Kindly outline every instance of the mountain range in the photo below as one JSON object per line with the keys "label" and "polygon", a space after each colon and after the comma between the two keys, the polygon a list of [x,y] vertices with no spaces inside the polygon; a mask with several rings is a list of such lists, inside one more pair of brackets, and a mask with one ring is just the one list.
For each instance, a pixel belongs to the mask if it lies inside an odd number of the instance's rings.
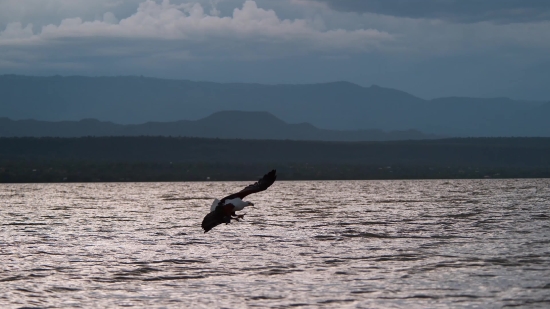
{"label": "mountain range", "polygon": [[[29,119],[49,121],[78,120],[92,118],[123,124],[133,124],[151,122],[171,122],[182,125],[181,119],[192,120],[200,119],[217,112],[227,110],[252,111],[265,111],[291,124],[308,123],[320,129],[333,130],[369,130],[398,131],[417,130],[427,134],[458,137],[505,136],[550,136],[550,103],[520,101],[503,98],[473,98],[453,97],[425,100],[401,91],[377,86],[365,87],[346,82],[298,85],[272,85],[201,82],[140,77],[98,77],[62,76],[42,77],[3,75],[0,79],[0,116],[18,120]],[[238,123],[232,123],[226,126],[227,131]]]}
{"label": "mountain range", "polygon": [[266,112],[223,111],[215,113],[205,118],[194,121],[184,120],[173,122],[149,122],[142,124],[130,124],[124,125],[101,121],[94,119],[86,119],[79,121],[68,121],[54,122],[31,120],[19,120],[15,121],[8,118],[0,118],[0,137],[73,137],[96,136],[178,136],[235,139],[267,139],[290,140],[355,141],[379,141],[432,139],[438,136],[425,134],[415,130],[386,132],[379,130],[365,130],[343,131],[319,129],[309,123],[289,124]]}

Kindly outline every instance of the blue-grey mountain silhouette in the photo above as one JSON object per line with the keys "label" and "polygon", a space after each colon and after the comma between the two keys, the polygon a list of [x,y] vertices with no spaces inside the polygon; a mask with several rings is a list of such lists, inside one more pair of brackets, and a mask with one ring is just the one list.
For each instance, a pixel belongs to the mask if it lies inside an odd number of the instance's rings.
{"label": "blue-grey mountain silhouette", "polygon": [[0,116],[16,119],[31,119],[56,121],[92,118],[124,124],[144,123],[150,121],[161,122],[200,119],[219,111],[229,110],[252,111],[266,111],[289,123],[310,123],[318,128],[336,130],[360,130],[375,129],[389,131],[415,129],[425,133],[450,136],[550,136],[550,122],[544,119],[550,117],[547,105],[541,103],[517,101],[504,98],[483,99],[454,97],[425,100],[401,91],[375,86],[363,87],[347,82],[301,85],[229,84],[135,77],[34,77],[11,75],[0,76]]}
{"label": "blue-grey mountain silhouette", "polygon": [[75,121],[50,122],[31,120],[22,120],[14,121],[7,118],[0,118],[0,137],[72,137],[95,136],[175,136],[241,139],[278,139],[301,140],[350,141],[414,140],[436,138],[437,136],[423,133],[413,130],[385,132],[378,130],[365,130],[343,131],[319,129],[308,123],[296,124],[289,124],[266,112],[250,112],[227,111],[215,113],[198,121],[152,122],[136,125],[122,125],[90,119]]}

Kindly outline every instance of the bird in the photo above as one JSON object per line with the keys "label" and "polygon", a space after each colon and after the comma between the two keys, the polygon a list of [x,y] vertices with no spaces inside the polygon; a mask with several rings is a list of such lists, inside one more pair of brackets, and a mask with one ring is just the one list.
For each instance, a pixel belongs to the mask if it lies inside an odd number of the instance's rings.
{"label": "bird", "polygon": [[210,212],[204,218],[201,225],[205,233],[206,233],[218,225],[224,223],[229,224],[232,219],[238,221],[244,219],[244,215],[238,215],[234,212],[243,210],[246,206],[255,206],[252,202],[242,200],[246,197],[251,194],[263,191],[270,187],[275,181],[277,177],[276,170],[271,170],[256,182],[253,184],[246,186],[245,188],[238,192],[225,197],[221,200],[215,199],[211,207]]}

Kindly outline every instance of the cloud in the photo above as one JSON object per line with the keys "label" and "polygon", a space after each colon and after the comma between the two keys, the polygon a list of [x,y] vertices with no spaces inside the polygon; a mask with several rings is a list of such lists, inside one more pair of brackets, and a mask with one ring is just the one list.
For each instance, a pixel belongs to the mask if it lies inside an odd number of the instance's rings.
{"label": "cloud", "polygon": [[539,21],[546,21],[550,20],[550,3],[546,0],[413,0],[301,0],[293,0],[296,1],[308,1],[325,4],[334,9],[347,12],[368,13],[380,14],[400,17],[415,18],[439,19],[451,22],[468,23],[487,21],[498,23],[527,23]]}
{"label": "cloud", "polygon": [[[550,60],[550,21],[543,19],[545,10],[541,9],[537,18],[527,19],[529,8],[535,8],[535,1],[494,0],[478,0],[479,6],[472,6],[469,0],[442,0],[433,5],[434,0],[335,1],[321,0],[93,0],[0,0],[0,74],[9,73],[27,74],[138,75],[224,81],[240,81],[273,83],[348,80],[368,85],[375,83],[407,89],[406,82],[395,84],[386,81],[405,80],[419,87],[425,87],[424,94],[444,89],[444,82],[455,77],[454,81],[473,80],[470,73],[489,83],[504,76],[512,80],[516,74],[502,73],[506,67],[511,72],[521,72],[526,67],[535,67]],[[507,8],[517,8],[522,2],[525,8],[512,22],[506,22],[505,14],[496,14]],[[422,79],[416,72],[434,63],[434,69]],[[482,88],[488,85],[480,83],[469,83]],[[470,59],[476,59],[475,65],[468,66]],[[457,86],[461,82],[454,82],[447,90]],[[482,66],[490,61],[491,67]],[[419,7],[411,7],[411,1]]]}
{"label": "cloud", "polygon": [[144,0],[0,0],[0,25],[3,29],[9,23],[16,22],[20,22],[24,24],[32,23],[36,26],[41,26],[54,23],[54,24],[65,18],[79,17],[87,21],[94,20],[102,17],[105,12],[109,11],[118,16],[126,17],[134,13],[137,5]]}
{"label": "cloud", "polygon": [[217,16],[219,12],[214,10],[215,15],[208,14],[200,3],[171,4],[169,0],[165,0],[160,3],[148,0],[139,4],[137,11],[129,17],[118,20],[113,12],[105,12],[100,20],[84,21],[81,17],[65,18],[57,25],[53,24],[45,25],[37,33],[32,32],[32,25],[24,25],[18,22],[8,24],[5,30],[0,33],[0,46],[15,46],[23,44],[46,44],[73,39],[94,38],[103,38],[127,40],[142,40],[173,41],[193,49],[209,49],[210,44],[231,54],[232,49],[244,43],[257,46],[256,50],[268,53],[268,47],[273,48],[275,53],[279,53],[291,43],[296,47],[289,50],[329,52],[337,50],[356,51],[364,51],[376,48],[383,42],[392,40],[392,36],[386,32],[370,29],[345,30],[341,29],[322,30],[306,19],[280,19],[273,10],[266,10],[258,7],[255,1],[245,1],[241,8],[235,8],[232,15],[223,17]]}
{"label": "cloud", "polygon": [[[457,6],[456,16],[461,16],[472,10],[469,0],[417,0],[413,9],[411,1],[343,0],[336,1],[326,0],[196,0],[192,1],[178,0],[3,0],[0,6],[10,12],[10,21],[0,33],[0,44],[5,54],[31,54],[33,50],[57,50],[67,57],[103,57],[107,55],[138,57],[169,55],[178,59],[218,58],[223,59],[263,59],[313,54],[322,54],[343,57],[356,53],[378,52],[425,56],[484,51],[502,48],[549,49],[550,22],[504,24],[485,21],[474,23],[455,23],[439,19],[398,17],[392,15],[433,16]],[[514,0],[499,0],[500,7],[492,0],[484,0],[479,2],[478,12],[501,8],[520,4]],[[329,6],[342,10],[369,11],[359,14],[331,10]],[[522,0],[525,6],[533,6],[538,2],[530,0]],[[378,14],[370,12],[388,12],[388,14]],[[43,22],[57,18],[56,22]],[[390,6],[389,2],[402,5]],[[39,57],[47,60],[47,54]]]}

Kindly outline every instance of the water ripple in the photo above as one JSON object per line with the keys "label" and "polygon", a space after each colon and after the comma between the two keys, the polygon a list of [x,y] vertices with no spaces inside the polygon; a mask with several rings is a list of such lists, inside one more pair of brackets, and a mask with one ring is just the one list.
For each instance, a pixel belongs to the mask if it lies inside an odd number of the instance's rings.
{"label": "water ripple", "polygon": [[43,184],[0,184],[2,204],[0,211],[0,304],[2,308],[98,308],[117,307],[158,308],[246,308],[250,307],[273,308],[303,307],[320,308],[424,308],[428,307],[455,308],[550,307],[550,180],[531,180],[375,181],[278,182],[267,191],[248,197],[257,206],[248,210],[244,221],[220,226],[205,235],[200,228],[200,222],[209,209],[213,197],[221,197],[243,187],[247,182]]}

